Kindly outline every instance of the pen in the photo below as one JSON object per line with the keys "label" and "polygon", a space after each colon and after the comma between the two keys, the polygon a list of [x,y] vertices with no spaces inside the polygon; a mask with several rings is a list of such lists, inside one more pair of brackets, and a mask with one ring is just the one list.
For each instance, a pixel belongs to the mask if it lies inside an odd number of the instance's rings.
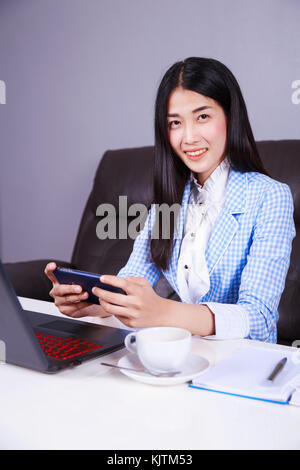
{"label": "pen", "polygon": [[272,381],[275,379],[275,378],[280,372],[284,367],[287,361],[287,357],[284,357],[283,359],[279,361],[270,375],[267,380]]}

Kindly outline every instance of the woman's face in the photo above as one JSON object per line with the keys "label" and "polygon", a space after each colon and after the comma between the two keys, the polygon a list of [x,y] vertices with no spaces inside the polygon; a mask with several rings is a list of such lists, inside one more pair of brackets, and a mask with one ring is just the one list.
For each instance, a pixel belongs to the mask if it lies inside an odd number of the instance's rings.
{"label": "woman's face", "polygon": [[193,91],[188,90],[178,87],[171,94],[169,99],[167,116],[169,141],[174,151],[189,169],[193,171],[199,183],[203,185],[205,181],[225,157],[227,123],[225,114],[222,108],[217,102],[210,98]]}

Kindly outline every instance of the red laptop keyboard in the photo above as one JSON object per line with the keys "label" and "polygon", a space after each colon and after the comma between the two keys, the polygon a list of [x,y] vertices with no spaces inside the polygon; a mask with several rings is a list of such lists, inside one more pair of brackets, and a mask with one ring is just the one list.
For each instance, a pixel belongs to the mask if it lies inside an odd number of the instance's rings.
{"label": "red laptop keyboard", "polygon": [[62,360],[69,359],[90,352],[94,351],[102,347],[102,345],[98,345],[94,343],[90,343],[80,339],[76,339],[71,337],[67,338],[58,337],[46,334],[35,332],[36,335],[45,354],[51,357]]}

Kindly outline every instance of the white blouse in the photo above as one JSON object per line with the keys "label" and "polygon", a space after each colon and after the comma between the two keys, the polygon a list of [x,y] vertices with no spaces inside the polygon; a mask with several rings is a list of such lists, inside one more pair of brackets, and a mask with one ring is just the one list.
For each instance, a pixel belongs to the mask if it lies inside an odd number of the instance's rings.
{"label": "white blouse", "polygon": [[[210,290],[210,280],[205,255],[205,251],[214,226],[225,203],[226,190],[230,168],[230,165],[226,157],[208,178],[202,187],[191,172],[192,185],[190,197],[185,219],[183,239],[181,245],[178,263],[177,280],[180,296],[183,302],[194,304]],[[215,315],[215,327],[216,331],[215,338],[242,338],[249,335],[249,321],[247,311],[241,306],[233,304],[225,304],[214,302],[205,303]]]}

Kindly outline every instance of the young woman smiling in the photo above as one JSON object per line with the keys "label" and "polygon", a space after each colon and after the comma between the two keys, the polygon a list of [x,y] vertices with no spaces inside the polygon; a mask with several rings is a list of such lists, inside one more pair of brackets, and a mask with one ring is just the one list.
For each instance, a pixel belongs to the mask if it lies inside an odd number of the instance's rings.
{"label": "young woman smiling", "polygon": [[[174,64],[166,73],[158,89],[155,114],[155,153],[154,204],[181,204],[178,218],[171,223],[171,237],[151,238],[151,231],[159,223],[153,204],[143,230],[135,241],[132,253],[127,263],[116,276],[104,275],[101,280],[125,290],[128,295],[114,294],[95,287],[94,291],[102,305],[96,306],[81,301],[89,296],[74,286],[59,286],[52,272],[56,263],[47,264],[45,272],[53,282],[51,293],[61,312],[72,317],[114,315],[126,325],[133,328],[156,326],[174,326],[186,328],[195,334],[220,338],[251,338],[257,340],[276,342],[277,310],[289,264],[292,241],[295,235],[293,216],[293,203],[289,187],[270,178],[263,166],[256,147],[243,98],[238,83],[226,66],[216,60],[192,57]],[[152,288],[162,273],[178,294],[182,302],[161,298]]]}

